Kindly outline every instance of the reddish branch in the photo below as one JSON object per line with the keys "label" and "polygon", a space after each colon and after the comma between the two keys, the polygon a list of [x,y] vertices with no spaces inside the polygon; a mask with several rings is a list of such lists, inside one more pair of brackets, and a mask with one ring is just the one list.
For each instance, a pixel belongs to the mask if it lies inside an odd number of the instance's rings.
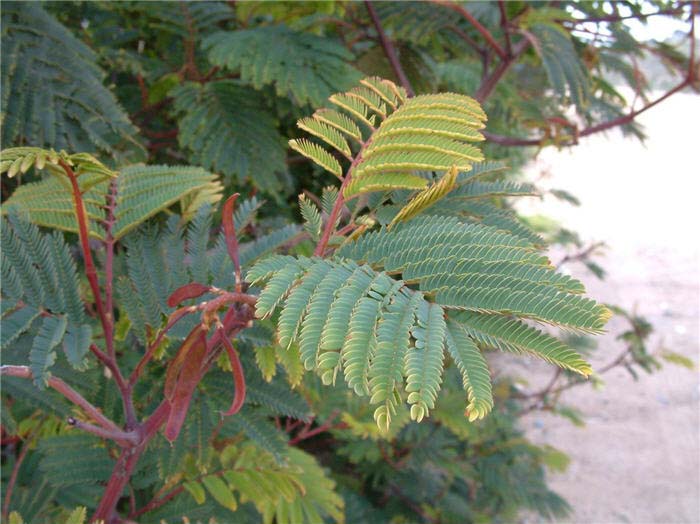
{"label": "reddish branch", "polygon": [[[74,404],[82,408],[89,417],[105,429],[110,431],[121,432],[120,428],[113,422],[102,414],[102,412],[88,401],[79,393],[73,389],[60,378],[52,376],[48,378],[47,385],[57,391]],[[10,365],[4,365],[0,367],[0,375],[17,377],[27,379],[33,379],[33,374],[30,368],[26,366]]]}
{"label": "reddish branch", "polygon": [[34,437],[39,431],[45,419],[39,423],[27,437],[23,439],[22,448],[13,466],[12,471],[5,490],[4,504],[2,512],[2,521],[7,523],[9,514],[11,498],[18,475],[19,471],[26,456],[30,448],[30,444]]}
{"label": "reddish branch", "polygon": [[[114,242],[111,232],[114,221],[115,194],[116,186],[111,184],[107,205],[106,233],[107,237],[106,284],[108,304],[103,303],[96,269],[89,244],[89,226],[82,195],[76,175],[71,166],[63,159],[59,159],[59,164],[63,169],[71,184],[82,252],[85,265],[85,270],[91,289],[95,303],[95,307],[103,329],[107,351],[106,359],[102,359],[112,373],[121,394],[128,428],[133,428],[136,424],[136,418],[130,391],[117,364],[113,341],[114,322],[112,308],[112,265]],[[91,348],[96,355],[95,349]]]}
{"label": "reddish branch", "polygon": [[373,5],[369,0],[365,0],[365,5],[378,35],[380,42],[390,64],[398,80],[405,89],[409,96],[415,96],[415,92],[412,87],[400,63],[396,50],[384,31],[379,18]]}
{"label": "reddish branch", "polygon": [[223,218],[222,218],[225,237],[228,254],[234,265],[235,283],[236,292],[240,293],[242,289],[241,270],[239,258],[239,249],[234,221],[234,205],[240,193],[234,193],[225,202],[223,208]]}
{"label": "reddish branch", "polygon": [[[571,19],[563,20],[557,20],[560,22],[572,22],[576,24],[591,22],[595,23],[602,22],[616,22],[631,19],[645,19],[649,17],[661,15],[677,15],[683,13],[683,9],[676,8],[674,9],[666,9],[651,13],[643,14],[619,15],[606,15],[570,20]],[[697,2],[691,2],[691,4]]]}
{"label": "reddish branch", "polygon": [[[339,424],[334,424],[334,420],[340,415],[340,410],[334,410],[325,422],[313,429],[311,429],[312,423],[310,422],[305,424],[305,425],[294,438],[290,439],[289,445],[293,446],[304,440],[305,440],[334,428],[340,427],[344,425],[343,423]],[[290,429],[296,426],[294,425],[290,425]]]}
{"label": "reddish branch", "polygon": [[488,29],[483,26],[472,14],[461,5],[447,0],[431,0],[433,3],[441,5],[458,13],[470,23],[482,36],[501,59],[506,60],[508,55],[498,43]]}
{"label": "reddish branch", "polygon": [[[660,97],[638,109],[632,111],[626,115],[583,129],[578,134],[579,138],[607,130],[622,125],[629,124],[639,115],[663,101],[677,92],[690,85],[690,80],[687,78]],[[483,132],[484,136],[490,141],[505,146],[534,146],[542,144],[546,137],[522,139],[524,138],[509,137]]]}
{"label": "reddish branch", "polygon": [[508,22],[505,4],[504,0],[499,0],[498,3],[501,19],[501,27],[503,31],[506,44],[506,53],[508,56],[512,56],[512,45],[509,32]]}
{"label": "reddish branch", "polygon": [[474,96],[475,99],[483,103],[492,93],[496,86],[514,62],[527,50],[530,45],[529,40],[523,38],[515,47],[512,54],[500,62],[490,75],[483,79]]}

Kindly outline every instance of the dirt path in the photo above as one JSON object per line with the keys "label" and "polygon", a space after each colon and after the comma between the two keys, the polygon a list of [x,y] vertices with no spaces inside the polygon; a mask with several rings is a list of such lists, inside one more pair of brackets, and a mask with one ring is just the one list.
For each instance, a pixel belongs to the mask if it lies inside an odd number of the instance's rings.
{"label": "dirt path", "polygon": [[[645,147],[632,140],[622,140],[618,133],[585,139],[580,146],[570,151],[544,151],[530,173],[551,172],[541,185],[569,190],[583,201],[579,209],[548,198],[524,207],[523,211],[553,216],[589,240],[604,240],[610,247],[601,261],[609,274],[603,283],[579,267],[571,267],[573,273],[584,281],[591,296],[632,308],[649,318],[656,329],[650,347],[664,346],[698,361],[700,286],[699,226],[700,217],[700,143],[696,126],[700,119],[700,97],[684,94],[676,96],[644,114],[642,120],[649,138]],[[573,461],[565,474],[549,475],[553,489],[563,495],[575,509],[570,522],[592,524],[627,522],[638,524],[700,523],[700,462],[699,417],[700,377],[697,368],[693,371],[668,364],[654,375],[641,374],[636,383],[625,370],[615,370],[604,376],[606,387],[600,392],[585,386],[566,392],[564,402],[580,408],[587,420],[587,428],[580,429],[563,419],[539,413],[522,420],[531,439],[550,444],[568,453]],[[608,334],[599,340],[599,347],[593,360],[594,368],[611,360],[623,346]],[[515,371],[533,384],[543,383],[550,375],[546,367],[529,362],[516,365]],[[613,321],[608,327],[614,333],[621,325]]]}

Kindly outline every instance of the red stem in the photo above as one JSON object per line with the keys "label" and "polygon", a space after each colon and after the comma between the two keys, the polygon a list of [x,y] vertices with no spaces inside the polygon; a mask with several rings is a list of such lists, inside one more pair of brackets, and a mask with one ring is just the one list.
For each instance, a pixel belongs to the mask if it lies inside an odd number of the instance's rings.
{"label": "red stem", "polygon": [[109,430],[102,427],[93,425],[85,422],[80,421],[70,416],[67,421],[69,425],[95,435],[101,438],[112,440],[114,441],[123,447],[132,447],[139,443],[140,437],[136,431]]}
{"label": "red stem", "polygon": [[328,242],[334,231],[338,217],[344,205],[345,201],[343,194],[344,189],[348,185],[352,178],[352,170],[361,162],[363,153],[372,140],[372,136],[365,142],[363,142],[361,147],[348,169],[339,190],[338,195],[330,214],[321,237],[314,251],[314,256],[322,257]]}
{"label": "red stem", "polygon": [[348,184],[351,178],[351,169],[358,164],[362,153],[360,152],[349,168],[345,177],[340,187],[337,198],[328,219],[321,237],[314,251],[314,256],[322,257],[327,244],[335,228],[336,223],[345,201],[343,195],[343,191]]}
{"label": "red stem", "polygon": [[64,159],[59,159],[59,164],[63,169],[71,183],[82,251],[85,264],[85,270],[95,302],[95,307],[99,316],[105,337],[108,361],[103,361],[108,367],[112,373],[120,391],[128,428],[133,428],[137,424],[131,393],[117,364],[113,343],[113,329],[112,296],[111,288],[113,276],[112,267],[114,240],[111,234],[112,225],[114,221],[114,207],[115,203],[113,191],[116,186],[110,184],[110,195],[108,196],[106,233],[107,237],[107,251],[106,296],[108,300],[108,307],[103,303],[100,290],[96,267],[93,260],[89,244],[89,235],[88,222],[82,195],[76,175],[71,166]]}
{"label": "red stem", "polygon": [[241,270],[239,258],[239,247],[235,229],[234,218],[234,205],[240,193],[234,193],[225,201],[222,212],[224,217],[222,219],[225,238],[228,254],[234,265],[235,285],[236,292],[240,293],[242,289]]}
{"label": "red stem", "polygon": [[507,15],[504,0],[499,0],[498,4],[501,17],[501,26],[504,33],[505,40],[506,44],[506,52],[508,56],[512,56],[512,46],[509,32]]}
{"label": "red stem", "polygon": [[381,44],[392,68],[400,83],[406,90],[409,96],[415,96],[415,92],[412,87],[401,65],[395,49],[392,43],[387,36],[382,27],[381,22],[372,3],[368,0],[365,0],[365,5],[378,35]]}
{"label": "red stem", "polygon": [[[102,414],[100,410],[94,406],[81,395],[58,377],[53,376],[48,378],[48,386],[59,392],[66,398],[84,410],[87,415],[104,428],[110,431],[121,432],[121,429],[113,422]],[[28,379],[33,379],[33,374],[30,368],[26,366],[10,365],[4,365],[0,367],[0,375],[4,375]]]}
{"label": "red stem", "polygon": [[2,515],[2,521],[7,523],[9,514],[11,498],[18,475],[21,466],[30,448],[30,443],[34,436],[36,435],[43,424],[42,420],[27,437],[27,438],[23,440],[21,451],[14,465],[5,491],[4,504]]}
{"label": "red stem", "polygon": [[[139,457],[149,442],[169,418],[171,409],[170,403],[164,399],[148,418],[140,427],[141,439],[140,444],[136,447],[124,450],[118,460],[96,513],[92,516],[92,520],[104,519],[109,524],[117,504],[133,472]],[[232,337],[243,329],[255,310],[246,308],[246,318],[240,319],[232,318],[237,322],[232,322],[233,328],[225,335]],[[207,349],[209,353],[213,353],[217,345],[221,343],[220,332],[216,331],[208,342]],[[136,512],[136,516],[156,508],[168,501],[171,497],[166,500],[152,501],[147,505],[148,509],[143,508]],[[213,360],[210,360],[201,371],[200,380],[207,372]]]}
{"label": "red stem", "polygon": [[126,486],[132,475],[141,454],[145,448],[146,444],[144,441],[140,446],[136,447],[123,449],[115,465],[100,502],[91,520],[92,521],[104,521],[105,524],[111,524],[117,520],[114,516],[114,511],[119,500]]}
{"label": "red stem", "polygon": [[341,412],[335,409],[324,423],[312,430],[307,430],[306,428],[300,432],[294,438],[289,441],[289,445],[293,446],[302,441],[310,438],[321,433],[325,432],[334,427],[333,421]]}
{"label": "red stem", "polygon": [[170,315],[168,322],[158,335],[156,339],[150,344],[145,353],[129,377],[129,387],[132,388],[138,380],[146,365],[152,358],[166,334],[175,324],[189,313],[195,310],[191,307],[184,307],[177,310]]}
{"label": "red stem", "polygon": [[522,39],[516,46],[512,54],[506,59],[500,62],[490,75],[483,79],[474,96],[475,99],[482,103],[490,96],[498,83],[514,62],[526,51],[530,44],[530,42],[526,39]]}
{"label": "red stem", "polygon": [[496,41],[492,34],[475,18],[461,5],[445,0],[432,0],[432,2],[450,9],[458,13],[470,23],[484,38],[502,60],[507,60],[507,54],[503,49]]}

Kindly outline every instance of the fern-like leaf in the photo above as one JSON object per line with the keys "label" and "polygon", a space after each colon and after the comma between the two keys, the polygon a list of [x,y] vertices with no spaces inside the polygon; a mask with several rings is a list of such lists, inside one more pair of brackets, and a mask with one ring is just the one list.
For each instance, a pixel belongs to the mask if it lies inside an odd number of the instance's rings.
{"label": "fern-like leaf", "polygon": [[329,39],[306,33],[295,32],[283,25],[217,33],[205,39],[203,45],[212,64],[240,73],[242,81],[258,89],[266,85],[274,85],[278,96],[285,98],[292,96],[299,104],[311,103],[318,106],[333,92],[347,88],[359,79],[359,72],[348,63],[353,57],[343,46]]}
{"label": "fern-like leaf", "polygon": [[179,130],[178,139],[182,147],[190,149],[192,162],[221,173],[240,182],[252,179],[258,188],[268,191],[278,190],[280,186],[279,176],[286,173],[284,142],[278,132],[276,123],[265,107],[265,102],[260,94],[233,81],[221,80],[202,85],[191,83],[184,84],[173,91],[175,110],[179,117]]}
{"label": "fern-like leaf", "polygon": [[[426,178],[416,175],[414,171],[429,171],[448,172],[440,182],[419,194],[415,203],[405,209],[406,218],[449,192],[454,186],[460,171],[465,172],[471,169],[473,163],[484,160],[480,150],[468,142],[484,140],[480,131],[487,117],[477,102],[466,96],[454,94],[423,95],[408,99],[404,90],[389,81],[373,77],[361,80],[360,85],[344,93],[336,93],[328,100],[340,110],[321,110],[298,122],[300,127],[332,147],[351,163],[343,189],[343,196],[347,199],[366,193],[396,189],[423,190],[427,184]],[[290,140],[290,147],[338,177],[343,178],[343,167],[336,157],[319,145],[304,139]],[[354,156],[343,134],[359,143],[361,147]],[[370,135],[364,138],[362,129],[369,130]]]}

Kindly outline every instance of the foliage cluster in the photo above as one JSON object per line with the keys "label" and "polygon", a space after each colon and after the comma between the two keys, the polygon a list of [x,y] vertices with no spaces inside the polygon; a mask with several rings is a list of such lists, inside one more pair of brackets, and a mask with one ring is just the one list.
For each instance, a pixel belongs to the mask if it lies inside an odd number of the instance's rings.
{"label": "foliage cluster", "polygon": [[[572,249],[562,263],[581,262],[600,277],[602,272],[574,234],[555,225],[527,223],[513,211],[512,198],[542,196],[535,186],[512,179],[526,154],[509,146],[573,145],[583,136],[615,127],[642,137],[634,117],[678,90],[698,86],[695,58],[666,43],[635,41],[624,19],[657,16],[692,17],[696,4],[652,2],[653,16],[635,2],[557,3],[557,7],[525,2],[245,2],[10,3],[2,7],[2,209],[2,373],[3,517],[12,522],[123,522],[235,521],[243,523],[398,522],[456,523],[510,520],[525,508],[550,518],[565,515],[568,504],[546,487],[545,470],[567,467],[564,453],[528,442],[516,425],[520,414],[545,408],[580,423],[576,411],[557,402],[560,392],[596,375],[585,359],[590,340],[615,313],[630,321],[625,351],[610,364],[651,371],[660,365],[644,344],[652,328],[632,313],[585,298],[583,283],[557,270],[544,251],[552,242]],[[493,351],[540,357],[557,368],[549,388],[529,394],[490,370]],[[659,57],[680,80],[667,94],[653,100],[637,60],[646,53]],[[630,110],[609,74],[620,74],[645,105]],[[552,193],[575,204],[572,194]]]}

